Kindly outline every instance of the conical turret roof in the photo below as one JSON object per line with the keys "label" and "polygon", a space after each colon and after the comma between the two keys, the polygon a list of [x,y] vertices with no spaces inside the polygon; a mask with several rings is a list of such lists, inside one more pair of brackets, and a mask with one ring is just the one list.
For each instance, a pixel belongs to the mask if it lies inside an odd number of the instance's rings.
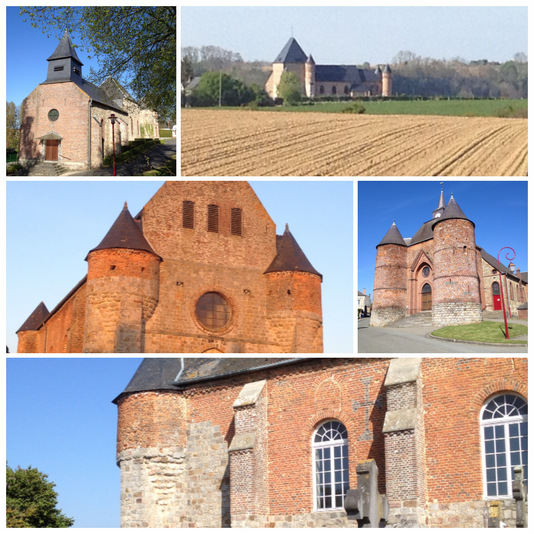
{"label": "conical turret roof", "polygon": [[48,61],[66,58],[71,57],[77,61],[81,65],[83,65],[79,59],[77,55],[69,34],[67,28],[54,53],[46,60]]}
{"label": "conical turret roof", "polygon": [[435,219],[432,226],[444,220],[449,219],[462,219],[467,220],[474,225],[474,223],[469,219],[466,216],[461,209],[451,193],[451,197],[445,209],[439,218]]}
{"label": "conical turret roof", "polygon": [[117,248],[147,251],[157,255],[152,248],[142,233],[131,215],[125,202],[123,209],[118,217],[104,238],[98,246],[90,250],[89,253],[97,250],[101,250]]}
{"label": "conical turret roof", "polygon": [[443,188],[442,186],[438,206],[433,212],[433,218],[436,218],[441,217],[446,207],[444,197]]}
{"label": "conical turret roof", "polygon": [[312,55],[313,54],[310,54],[307,59],[306,63],[311,64],[315,64],[315,61]]}
{"label": "conical turret roof", "polygon": [[394,221],[392,225],[384,237],[381,241],[377,246],[377,247],[382,245],[391,244],[399,245],[403,246],[407,246],[403,238]]}
{"label": "conical turret roof", "polygon": [[291,233],[287,224],[283,236],[277,236],[277,241],[276,246],[277,250],[277,254],[265,273],[273,272],[296,271],[306,272],[318,275],[322,280],[322,275],[313,267],[307,258]]}
{"label": "conical turret roof", "polygon": [[43,301],[41,302],[30,315],[23,324],[17,331],[17,333],[21,331],[27,331],[38,330],[42,324],[45,318],[49,315],[49,312]]}
{"label": "conical turret roof", "polygon": [[276,63],[306,63],[307,60],[307,56],[302,49],[296,40],[292,36],[273,62]]}

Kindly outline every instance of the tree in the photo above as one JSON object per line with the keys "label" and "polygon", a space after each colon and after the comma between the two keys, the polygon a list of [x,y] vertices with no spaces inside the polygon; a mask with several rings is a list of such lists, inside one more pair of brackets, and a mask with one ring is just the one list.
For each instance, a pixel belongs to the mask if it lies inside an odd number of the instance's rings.
{"label": "tree", "polygon": [[217,106],[220,99],[221,105],[228,106],[237,106],[249,103],[255,98],[254,92],[239,80],[221,72],[209,72],[202,75],[196,88],[193,90],[191,102],[192,106]]}
{"label": "tree", "polygon": [[282,72],[282,74],[276,90],[278,97],[282,98],[284,102],[284,105],[294,105],[300,101],[301,97],[301,89],[302,85],[297,75],[293,72],[289,71]]}
{"label": "tree", "polygon": [[19,142],[20,128],[19,120],[20,116],[20,108],[15,105],[14,102],[6,102],[6,144],[7,148],[18,149]]}
{"label": "tree", "polygon": [[80,48],[87,51],[89,59],[95,54],[101,66],[97,71],[91,70],[90,82],[101,83],[109,76],[113,76],[126,86],[138,100],[148,107],[156,110],[161,118],[166,118],[176,107],[176,6],[130,6],[108,7],[101,6],[67,7],[43,6],[45,7],[22,7],[20,12],[33,26],[41,29],[49,38],[52,33],[59,39],[66,28],[76,33],[79,38]]}
{"label": "tree", "polygon": [[74,525],[74,520],[64,515],[57,507],[57,494],[54,490],[55,484],[47,480],[48,476],[31,467],[24,469],[18,467],[15,471],[6,465],[6,527],[31,528],[65,528]]}
{"label": "tree", "polygon": [[194,74],[193,67],[191,60],[188,56],[184,56],[181,61],[181,82],[183,86],[189,82],[193,78]]}

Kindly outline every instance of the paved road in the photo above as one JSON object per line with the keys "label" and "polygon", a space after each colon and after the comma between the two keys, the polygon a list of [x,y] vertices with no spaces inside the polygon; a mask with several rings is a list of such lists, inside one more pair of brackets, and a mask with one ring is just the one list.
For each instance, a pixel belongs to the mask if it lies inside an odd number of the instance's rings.
{"label": "paved road", "polygon": [[411,327],[403,328],[369,327],[369,318],[358,320],[358,353],[528,353],[528,346],[503,346],[481,345],[457,342],[442,341],[424,337],[430,332],[436,329],[436,327]]}
{"label": "paved road", "polygon": [[[156,145],[147,153],[133,160],[116,165],[116,176],[139,176],[151,168],[156,168],[164,164],[171,156],[176,155],[176,139],[166,139],[161,145]],[[113,176],[113,171],[112,167],[106,167],[66,174],[62,176]],[[149,157],[150,165],[147,162],[146,157]]]}

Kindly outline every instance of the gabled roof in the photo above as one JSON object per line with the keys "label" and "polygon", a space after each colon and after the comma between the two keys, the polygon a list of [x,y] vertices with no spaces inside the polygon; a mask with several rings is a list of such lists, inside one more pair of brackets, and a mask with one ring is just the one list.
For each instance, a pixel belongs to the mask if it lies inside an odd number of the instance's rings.
{"label": "gabled roof", "polygon": [[391,244],[399,245],[403,246],[407,246],[403,238],[394,221],[393,221],[392,225],[384,237],[381,241],[377,246],[377,247],[382,245]]}
{"label": "gabled roof", "polygon": [[302,49],[296,40],[292,36],[273,62],[276,63],[305,63],[307,60],[307,56]]}
{"label": "gabled roof", "polygon": [[[499,263],[498,259],[492,256],[484,250],[485,249],[480,248],[481,254],[482,259],[486,261],[489,265],[498,270],[499,270]],[[504,274],[517,280],[521,280],[528,283],[528,276],[525,280],[522,276],[523,274],[527,274],[527,272],[521,273],[519,277],[501,262],[500,265],[500,272]]]}
{"label": "gabled roof", "polygon": [[432,220],[424,223],[418,230],[410,240],[409,244],[410,246],[419,243],[433,238],[433,234],[432,225],[434,221]]}
{"label": "gabled roof", "polygon": [[[205,381],[222,379],[228,377],[285,365],[295,364],[308,360],[304,358],[232,358],[227,356],[223,358],[144,358],[135,374],[124,390],[113,402],[117,402],[125,394],[147,391],[178,391],[190,385]],[[182,360],[185,365],[182,371]]]}
{"label": "gabled roof", "polygon": [[289,230],[287,223],[283,236],[277,236],[276,249],[277,247],[277,254],[265,273],[273,272],[296,271],[306,272],[318,275],[322,280],[322,275],[317,271],[313,267]]}
{"label": "gabled roof", "polygon": [[125,98],[130,100],[136,102],[129,92],[114,78],[112,76],[108,76],[104,82],[99,86],[113,101],[120,100]]}
{"label": "gabled roof", "polygon": [[48,316],[49,312],[43,301],[41,302],[30,315],[23,324],[17,331],[17,333],[21,331],[29,331],[38,330],[44,321],[44,319]]}
{"label": "gabled roof", "polygon": [[49,61],[59,59],[69,58],[70,57],[76,60],[81,65],[83,65],[79,59],[77,55],[69,34],[67,28],[54,53],[46,60]]}
{"label": "gabled roof", "polygon": [[147,251],[157,255],[152,248],[140,230],[139,227],[132,217],[125,202],[123,209],[104,238],[98,246],[90,250],[88,256],[92,251],[117,248]]}
{"label": "gabled roof", "polygon": [[116,109],[120,111],[124,111],[104,90],[88,81],[84,79],[80,81],[73,79],[72,82],[74,83],[92,99],[92,100],[105,105],[111,108]]}

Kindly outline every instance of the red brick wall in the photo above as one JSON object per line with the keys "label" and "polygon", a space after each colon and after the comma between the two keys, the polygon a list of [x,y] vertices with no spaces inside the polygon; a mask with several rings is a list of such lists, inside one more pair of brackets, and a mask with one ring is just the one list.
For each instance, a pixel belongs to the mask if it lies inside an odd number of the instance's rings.
{"label": "red brick wall", "polygon": [[480,427],[479,418],[484,402],[492,395],[498,392],[509,391],[517,392],[527,398],[527,359],[500,357],[502,358],[425,358],[422,363],[423,397],[425,411],[426,455],[426,476],[427,498],[430,503],[435,499],[441,503],[458,502],[483,499],[483,487]]}

